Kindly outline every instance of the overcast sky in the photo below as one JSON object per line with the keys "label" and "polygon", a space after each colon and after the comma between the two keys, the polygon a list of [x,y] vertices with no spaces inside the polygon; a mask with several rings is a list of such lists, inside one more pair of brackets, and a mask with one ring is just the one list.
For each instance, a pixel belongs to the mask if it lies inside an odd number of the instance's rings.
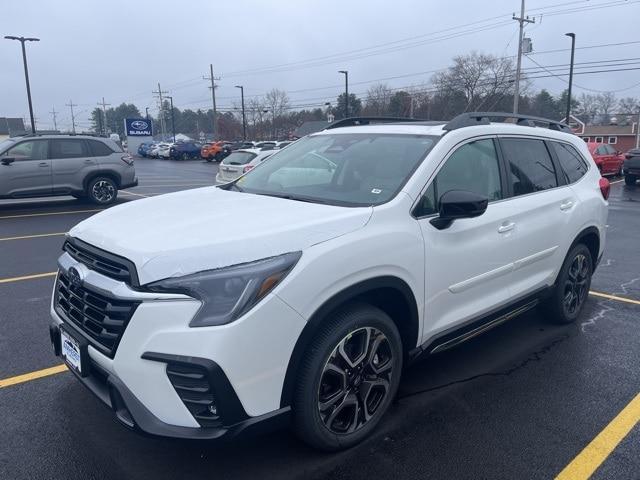
{"label": "overcast sky", "polygon": [[[80,127],[89,128],[88,114],[103,97],[111,105],[127,102],[135,103],[143,113],[146,106],[155,114],[158,108],[152,94],[158,83],[174,97],[174,104],[181,108],[210,108],[210,93],[203,78],[212,62],[219,80],[218,103],[221,108],[232,107],[240,95],[234,85],[244,85],[246,97],[261,94],[274,87],[287,91],[292,105],[308,105],[334,101],[343,88],[343,76],[336,72],[347,68],[352,92],[363,96],[369,86],[382,80],[392,87],[429,84],[430,72],[448,66],[453,56],[476,50],[501,56],[515,55],[517,48],[517,24],[510,15],[520,7],[520,0],[321,0],[271,0],[126,1],[122,0],[2,0],[0,35],[37,36],[41,42],[27,44],[33,102],[39,128],[52,127],[51,110],[59,111],[58,128],[70,128],[71,119],[67,104],[73,99]],[[634,42],[630,44],[576,50],[576,63],[640,58],[640,0],[527,0],[527,11],[537,22],[526,27],[526,35],[532,38],[535,55],[523,60],[523,68],[537,68],[533,60],[546,67],[568,63],[570,41],[563,33],[575,31],[578,47]],[[0,116],[28,117],[22,60],[18,42],[0,39]],[[640,70],[575,76],[576,93],[584,91],[581,87],[599,90],[621,90],[617,96],[640,96]],[[561,79],[552,77],[532,80],[535,90],[544,87],[557,94],[567,86]],[[639,67],[640,63],[627,60],[623,66],[581,65],[581,71]]]}

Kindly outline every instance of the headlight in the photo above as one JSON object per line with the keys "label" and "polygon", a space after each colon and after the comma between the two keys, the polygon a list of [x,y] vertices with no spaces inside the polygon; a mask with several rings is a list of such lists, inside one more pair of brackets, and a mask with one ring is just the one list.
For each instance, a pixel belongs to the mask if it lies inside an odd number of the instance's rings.
{"label": "headlight", "polygon": [[218,269],[205,271],[181,277],[169,278],[150,284],[146,287],[151,291],[160,292],[183,293],[202,301],[202,306],[190,323],[191,327],[223,325],[232,322],[250,309],[273,289],[284,278],[297,262],[301,256],[301,252],[293,252],[282,255],[244,264]]}

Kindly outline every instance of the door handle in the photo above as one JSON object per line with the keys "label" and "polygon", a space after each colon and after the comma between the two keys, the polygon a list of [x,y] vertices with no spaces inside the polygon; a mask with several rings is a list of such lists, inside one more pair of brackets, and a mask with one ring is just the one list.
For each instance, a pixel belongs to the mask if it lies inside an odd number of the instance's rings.
{"label": "door handle", "polygon": [[514,229],[516,224],[513,222],[509,222],[511,223],[506,223],[502,225],[498,228],[498,233],[505,233],[510,231]]}
{"label": "door handle", "polygon": [[560,209],[564,211],[571,209],[574,206],[574,202],[570,200],[564,202],[560,205]]}
{"label": "door handle", "polygon": [[84,163],[91,164],[93,163],[93,161],[89,159],[86,159],[84,162]]}
{"label": "door handle", "polygon": [[49,163],[47,162],[43,162],[39,163],[39,166],[42,167],[48,167],[49,165]]}

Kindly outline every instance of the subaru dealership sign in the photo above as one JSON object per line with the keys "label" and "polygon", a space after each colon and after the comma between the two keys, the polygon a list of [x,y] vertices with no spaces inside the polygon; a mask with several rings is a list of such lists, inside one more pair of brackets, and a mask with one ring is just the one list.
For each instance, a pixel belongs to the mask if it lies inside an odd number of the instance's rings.
{"label": "subaru dealership sign", "polygon": [[153,136],[152,128],[152,124],[151,120],[143,118],[132,118],[130,119],[125,119],[125,132],[128,137],[135,136]]}

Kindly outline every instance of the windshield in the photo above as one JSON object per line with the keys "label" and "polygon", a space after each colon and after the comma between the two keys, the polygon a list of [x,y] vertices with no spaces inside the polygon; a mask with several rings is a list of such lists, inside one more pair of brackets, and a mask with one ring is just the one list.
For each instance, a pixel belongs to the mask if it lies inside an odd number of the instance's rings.
{"label": "windshield", "polygon": [[0,142],[0,152],[2,152],[6,150],[11,146],[15,144],[15,141],[11,139],[6,139]]}
{"label": "windshield", "polygon": [[250,162],[254,157],[255,159],[256,154],[249,152],[242,152],[238,151],[232,153],[222,161],[223,164],[232,165],[244,165]]}
{"label": "windshield", "polygon": [[435,143],[439,137],[419,135],[389,134],[364,134],[325,134],[306,137],[292,144],[241,178],[234,184],[236,188],[247,192],[329,204],[353,206],[376,205],[391,200]]}

